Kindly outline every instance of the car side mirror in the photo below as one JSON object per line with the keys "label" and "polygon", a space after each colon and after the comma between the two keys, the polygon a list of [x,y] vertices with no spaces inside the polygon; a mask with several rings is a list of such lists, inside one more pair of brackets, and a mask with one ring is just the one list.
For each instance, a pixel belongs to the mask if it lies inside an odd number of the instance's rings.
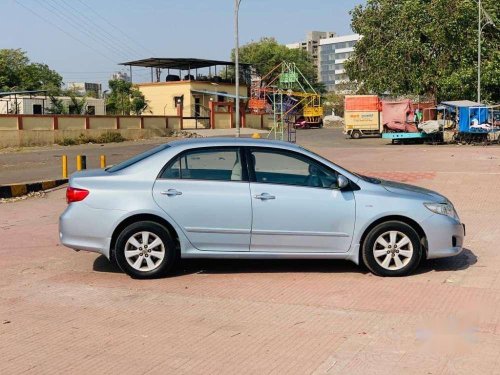
{"label": "car side mirror", "polygon": [[346,177],[342,175],[338,175],[337,181],[337,185],[338,189],[342,190],[343,189],[350,185],[350,181]]}

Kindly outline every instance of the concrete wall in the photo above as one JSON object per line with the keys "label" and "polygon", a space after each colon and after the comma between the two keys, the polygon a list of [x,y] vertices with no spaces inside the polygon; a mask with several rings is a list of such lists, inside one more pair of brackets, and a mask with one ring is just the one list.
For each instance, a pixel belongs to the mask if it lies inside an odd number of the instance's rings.
{"label": "concrete wall", "polygon": [[252,114],[246,114],[245,119],[246,123],[245,124],[247,128],[260,129],[261,129],[261,123],[262,115]]}
{"label": "concrete wall", "polygon": [[144,120],[144,128],[149,129],[165,129],[168,125],[169,127],[169,123],[168,123],[170,119],[162,117],[144,117],[143,122]]}
{"label": "concrete wall", "polygon": [[140,129],[141,127],[141,119],[138,117],[121,117],[119,121],[119,128],[122,129]]}
{"label": "concrete wall", "polygon": [[96,137],[108,131],[119,132],[125,139],[137,139],[168,135],[167,129],[180,130],[182,121],[179,117],[149,116],[87,116],[41,115],[0,115],[0,147],[12,147],[42,145],[51,145],[65,138],[76,138],[81,134]]}
{"label": "concrete wall", "polygon": [[271,129],[274,125],[274,120],[272,115],[263,115],[263,119],[264,129]]}
{"label": "concrete wall", "polygon": [[115,129],[117,128],[116,121],[117,123],[116,117],[112,116],[114,117],[89,117],[89,129]]}
{"label": "concrete wall", "polygon": [[220,112],[216,112],[214,116],[215,118],[215,128],[218,129],[228,129],[232,127],[231,120],[231,113]]}
{"label": "concrete wall", "polygon": [[0,130],[17,130],[18,128],[18,119],[16,115],[8,116],[10,115],[0,116]]}
{"label": "concrete wall", "polygon": [[[61,130],[85,130],[86,126],[86,122],[85,117],[81,116],[59,116],[58,119],[58,129]],[[41,121],[44,117],[37,117],[36,119]]]}

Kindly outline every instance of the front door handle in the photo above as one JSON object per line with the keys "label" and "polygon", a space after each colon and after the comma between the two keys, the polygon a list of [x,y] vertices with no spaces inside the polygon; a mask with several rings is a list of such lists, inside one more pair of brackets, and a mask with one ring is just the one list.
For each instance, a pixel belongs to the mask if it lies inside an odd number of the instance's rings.
{"label": "front door handle", "polygon": [[259,195],[254,195],[255,200],[256,199],[265,200],[269,200],[276,199],[276,197],[267,193],[263,193]]}
{"label": "front door handle", "polygon": [[162,191],[161,193],[162,195],[173,196],[182,195],[182,192],[175,189],[169,189],[166,191]]}

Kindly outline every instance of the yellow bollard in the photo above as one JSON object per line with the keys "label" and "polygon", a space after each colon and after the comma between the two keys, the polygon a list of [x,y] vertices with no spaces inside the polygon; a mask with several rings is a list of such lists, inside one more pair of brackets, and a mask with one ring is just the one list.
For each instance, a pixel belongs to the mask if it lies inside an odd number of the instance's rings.
{"label": "yellow bollard", "polygon": [[261,137],[259,133],[253,133],[251,137],[252,138],[256,139],[260,139]]}
{"label": "yellow bollard", "polygon": [[106,167],[106,156],[104,155],[100,155],[100,167],[101,169],[105,169]]}
{"label": "yellow bollard", "polygon": [[77,155],[77,171],[81,171],[82,169],[82,159],[81,155]]}
{"label": "yellow bollard", "polygon": [[62,177],[63,179],[67,179],[68,177],[68,170],[67,159],[67,155],[62,155]]}

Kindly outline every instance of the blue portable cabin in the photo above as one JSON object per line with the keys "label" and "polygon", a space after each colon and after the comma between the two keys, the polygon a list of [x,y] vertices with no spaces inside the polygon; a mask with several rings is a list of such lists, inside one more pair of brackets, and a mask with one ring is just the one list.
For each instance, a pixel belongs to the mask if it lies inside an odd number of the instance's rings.
{"label": "blue portable cabin", "polygon": [[457,129],[461,133],[475,133],[479,132],[486,133],[486,130],[470,128],[473,119],[477,119],[479,124],[486,123],[488,120],[488,108],[483,104],[467,100],[462,100],[458,101],[448,101],[440,103],[440,107],[445,107],[449,113],[453,113],[458,114],[459,119]]}

